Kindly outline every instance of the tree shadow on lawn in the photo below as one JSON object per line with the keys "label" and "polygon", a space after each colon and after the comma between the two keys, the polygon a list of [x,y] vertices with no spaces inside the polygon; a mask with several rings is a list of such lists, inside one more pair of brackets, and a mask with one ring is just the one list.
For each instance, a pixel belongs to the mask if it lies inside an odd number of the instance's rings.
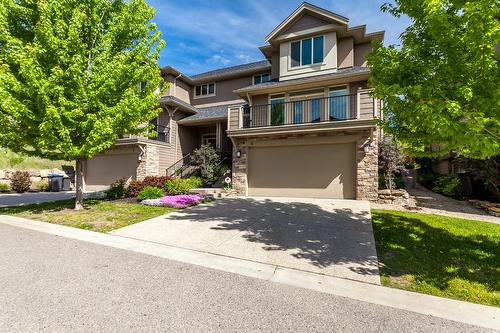
{"label": "tree shadow on lawn", "polygon": [[354,211],[348,208],[336,209],[325,209],[313,203],[293,202],[281,202],[267,199],[237,198],[226,198],[216,201],[213,205],[192,207],[177,214],[168,216],[168,220],[211,223],[210,229],[221,231],[235,230],[243,232],[241,237],[250,242],[263,244],[262,249],[266,251],[289,251],[294,258],[307,260],[311,264],[319,268],[324,268],[334,264],[346,264],[350,266],[350,270],[363,275],[378,275],[378,264],[372,232],[371,221],[368,211]]}
{"label": "tree shadow on lawn", "polygon": [[414,276],[416,281],[425,282],[442,290],[447,289],[450,285],[451,280],[458,278],[473,283],[479,283],[485,286],[489,291],[500,292],[500,234],[492,235],[476,234],[460,236],[443,229],[434,227],[417,218],[412,218],[393,212],[373,212],[373,224],[379,259],[381,263],[381,272],[391,277],[400,277],[408,274]]}
{"label": "tree shadow on lawn", "polygon": [[[61,200],[49,202],[37,203],[19,206],[6,207],[0,208],[0,215],[10,215],[26,213],[35,214],[39,214],[62,211],[74,208],[75,203],[75,199],[70,199],[66,200]],[[84,201],[84,209],[89,209],[94,206],[99,204],[99,200],[89,199]]]}

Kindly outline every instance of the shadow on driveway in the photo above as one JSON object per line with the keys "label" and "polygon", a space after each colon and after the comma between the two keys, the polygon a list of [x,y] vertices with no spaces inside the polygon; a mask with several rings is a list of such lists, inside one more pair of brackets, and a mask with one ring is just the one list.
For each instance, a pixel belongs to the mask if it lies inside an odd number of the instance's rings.
{"label": "shadow on driveway", "polygon": [[266,198],[225,198],[214,203],[190,208],[117,230],[111,233],[124,236],[158,242],[165,244],[198,250],[325,274],[345,277],[379,284],[378,265],[368,204],[362,201],[342,200]]}

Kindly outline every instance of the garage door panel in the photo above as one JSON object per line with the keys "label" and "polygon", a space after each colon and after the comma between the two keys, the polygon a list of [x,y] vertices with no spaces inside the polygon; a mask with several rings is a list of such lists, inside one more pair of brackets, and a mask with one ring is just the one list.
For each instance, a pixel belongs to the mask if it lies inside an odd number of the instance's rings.
{"label": "garage door panel", "polygon": [[248,175],[249,195],[260,196],[279,196],[302,197],[333,198],[355,198],[355,143],[345,144],[324,144],[312,145],[267,147],[249,148]]}
{"label": "garage door panel", "polygon": [[88,160],[87,161],[85,183],[88,185],[109,185],[117,180],[123,178],[127,180],[136,178],[136,172],[138,161],[138,155],[134,153],[128,154],[108,154],[98,155]]}

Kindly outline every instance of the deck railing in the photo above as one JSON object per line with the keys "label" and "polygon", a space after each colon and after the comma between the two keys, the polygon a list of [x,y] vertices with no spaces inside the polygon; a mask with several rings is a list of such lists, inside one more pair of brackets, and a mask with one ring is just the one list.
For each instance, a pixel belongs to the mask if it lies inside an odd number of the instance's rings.
{"label": "deck railing", "polygon": [[370,96],[368,90],[363,90],[353,94],[341,95],[326,97],[315,97],[306,99],[285,101],[284,99],[274,100],[270,104],[247,106],[236,108],[230,108],[229,113],[229,129],[243,129],[291,125],[309,124],[344,121],[363,119],[373,119],[378,117],[378,110],[380,110],[380,101]]}

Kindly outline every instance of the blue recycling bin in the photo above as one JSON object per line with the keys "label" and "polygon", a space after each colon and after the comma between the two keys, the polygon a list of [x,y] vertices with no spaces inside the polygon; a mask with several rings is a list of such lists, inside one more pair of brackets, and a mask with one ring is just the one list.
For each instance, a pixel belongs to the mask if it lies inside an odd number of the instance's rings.
{"label": "blue recycling bin", "polygon": [[50,174],[48,175],[48,179],[49,189],[48,187],[49,192],[58,192],[62,190],[63,188],[63,181],[64,177],[63,175],[55,174]]}

